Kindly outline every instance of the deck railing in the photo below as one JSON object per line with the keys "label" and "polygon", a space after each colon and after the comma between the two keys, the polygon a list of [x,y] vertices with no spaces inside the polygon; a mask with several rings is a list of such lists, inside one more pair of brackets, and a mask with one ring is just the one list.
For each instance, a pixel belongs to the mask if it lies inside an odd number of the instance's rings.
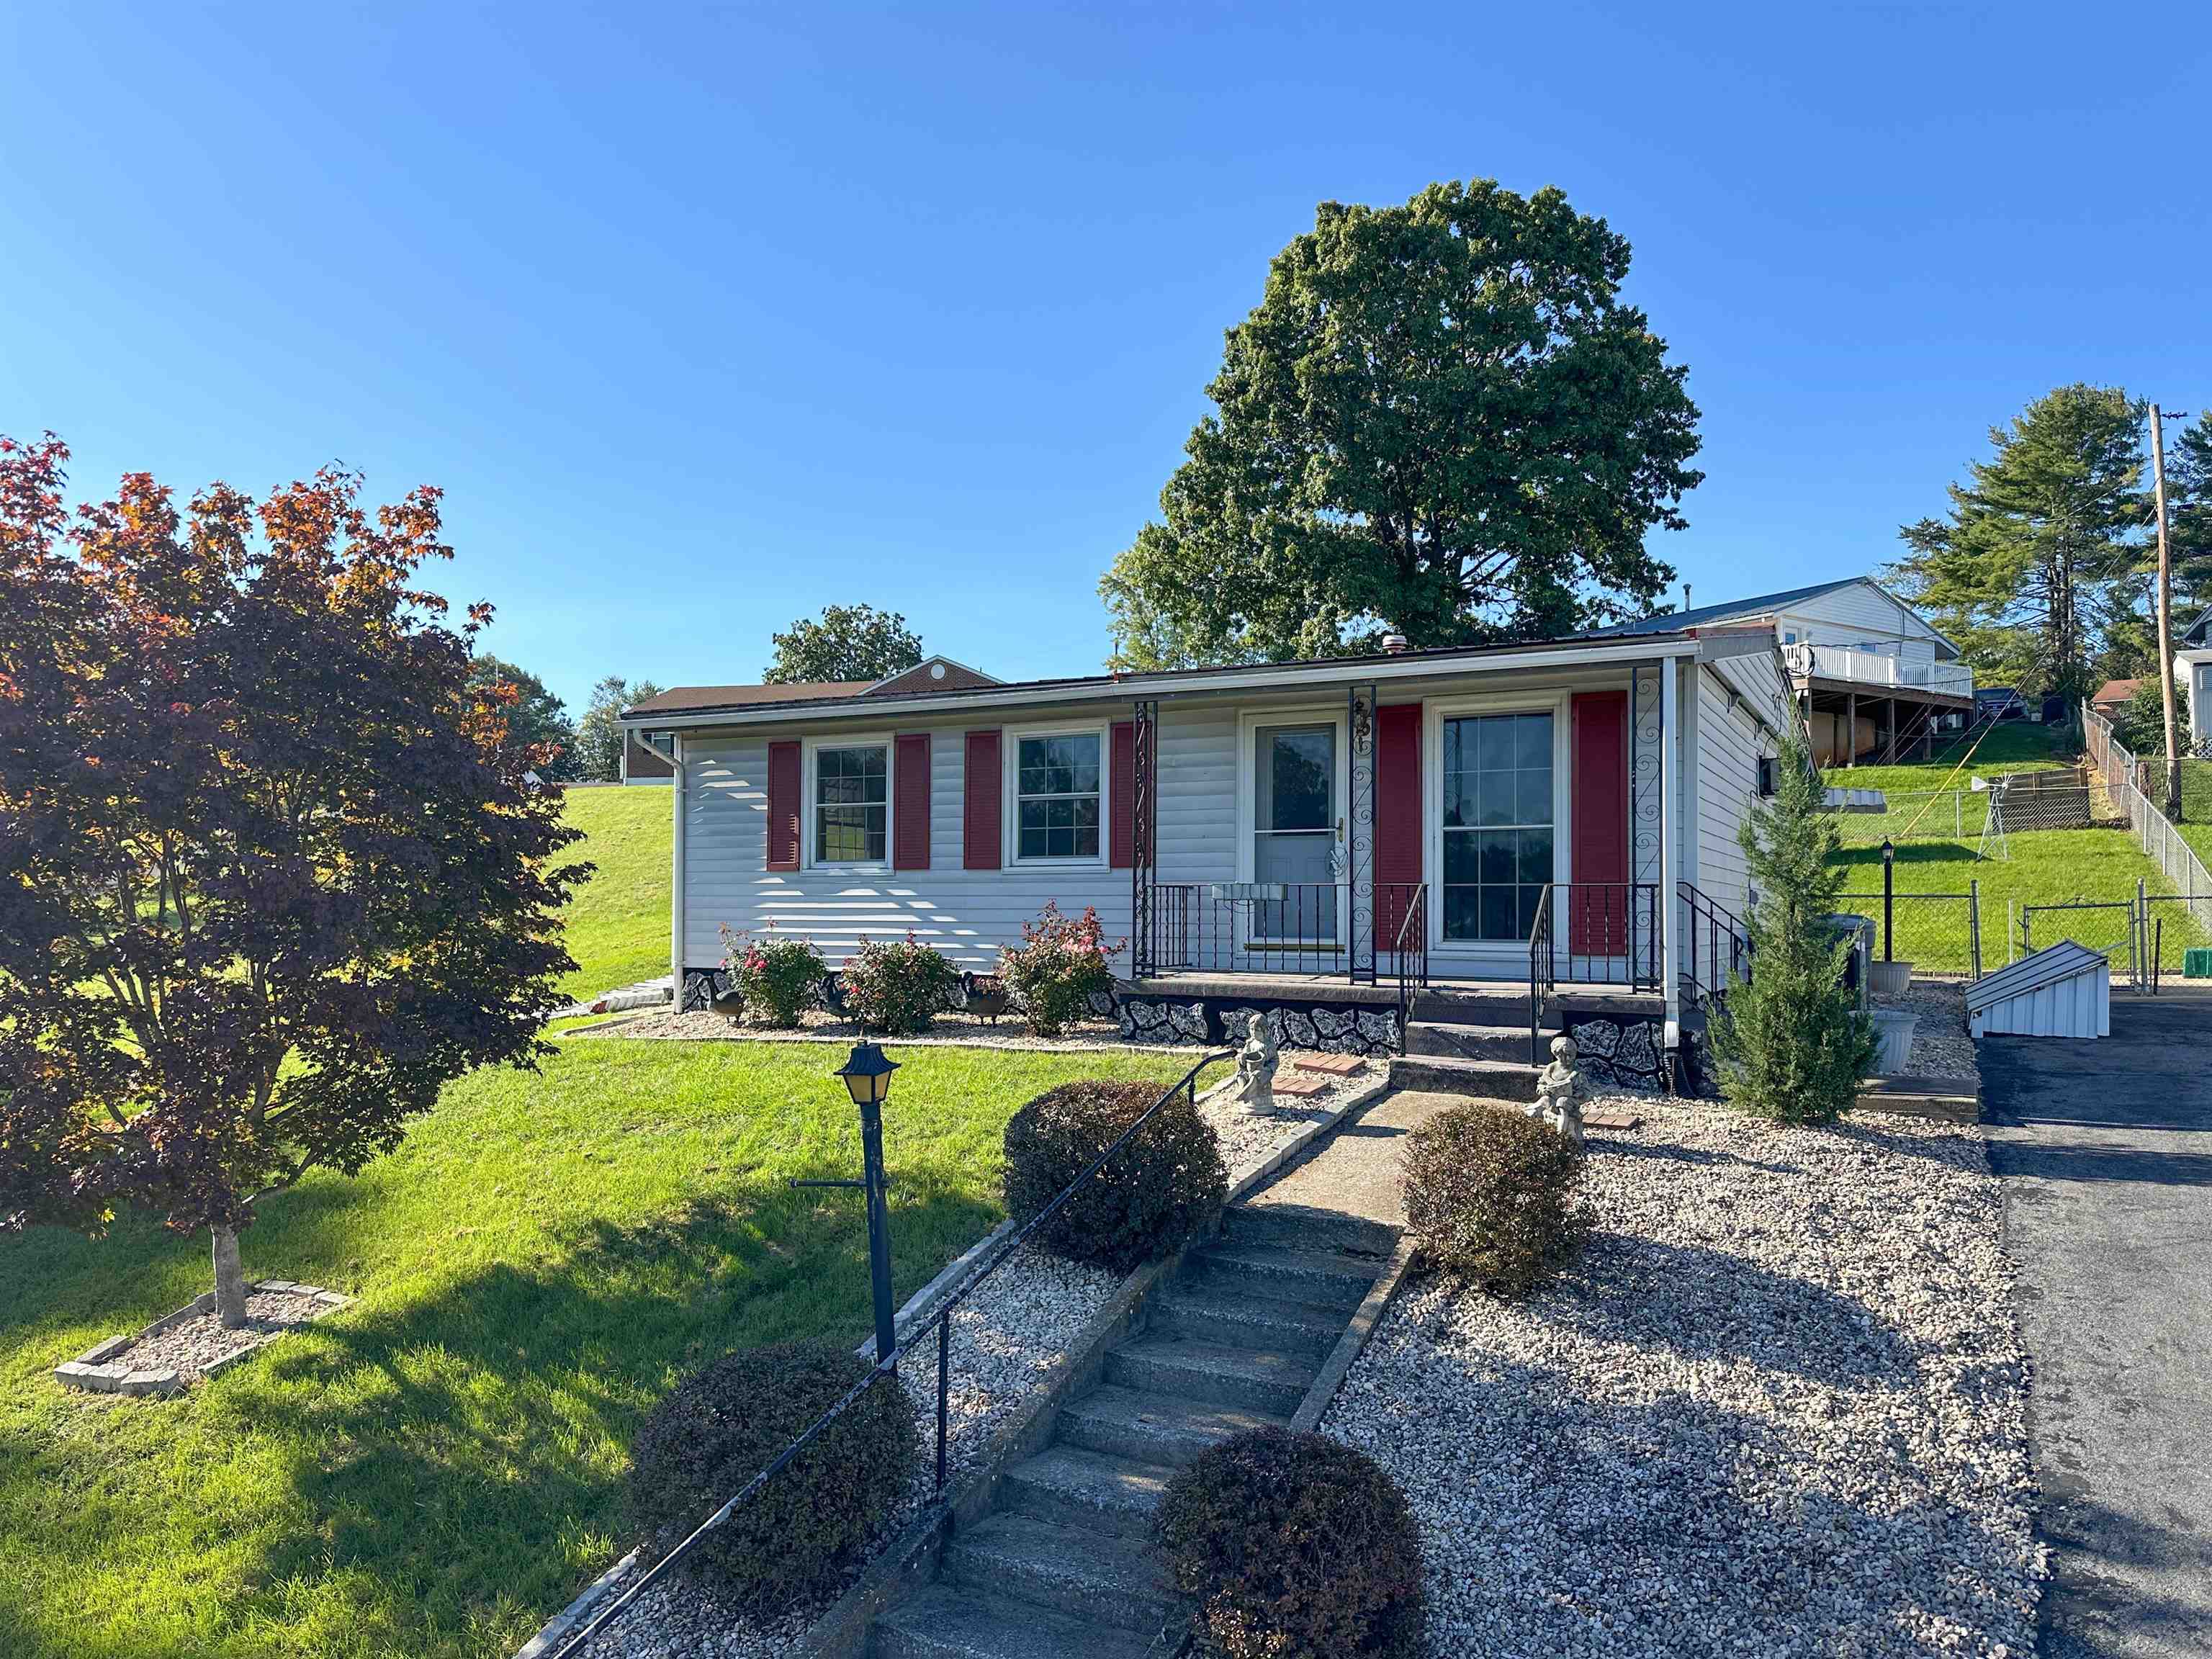
{"label": "deck railing", "polygon": [[1975,694],[1972,669],[1959,664],[1932,662],[1852,647],[1797,643],[1783,647],[1793,674],[1899,690],[1923,689],[1943,695],[1970,698]]}

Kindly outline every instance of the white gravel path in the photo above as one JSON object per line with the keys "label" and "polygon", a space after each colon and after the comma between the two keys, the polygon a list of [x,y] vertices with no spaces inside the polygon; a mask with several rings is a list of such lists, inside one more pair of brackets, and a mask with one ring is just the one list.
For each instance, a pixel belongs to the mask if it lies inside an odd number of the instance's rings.
{"label": "white gravel path", "polygon": [[1406,1490],[1423,1522],[1435,1656],[1972,1655],[2028,1659],[2044,1559],[2030,1528],[2033,1490],[2023,1441],[2026,1368],[2000,1237],[2002,1201],[1976,1128],[1859,1115],[1832,1132],[1776,1127],[1715,1105],[1637,1098],[1640,1131],[1594,1135],[1583,1197],[1595,1229],[1581,1264],[1529,1301],[1516,1304],[1419,1281],[1401,1295],[1324,1420],[1324,1431],[1378,1457]]}
{"label": "white gravel path", "polygon": [[[1107,1305],[1121,1279],[1106,1269],[1073,1263],[1025,1248],[1000,1265],[953,1316],[948,1400],[948,1480],[953,1483],[976,1460],[996,1430],[1041,1390],[1073,1343]],[[750,1617],[723,1604],[708,1587],[673,1576],[655,1587],[586,1651],[595,1659],[778,1659],[796,1650],[808,1626],[829,1607],[834,1596],[802,1605],[771,1620]],[[1294,1136],[1382,1079],[1383,1064],[1372,1060],[1315,1096],[1285,1101],[1273,1116],[1255,1115],[1233,1097],[1233,1079],[1201,1097],[1199,1108],[1219,1135],[1231,1182],[1261,1165]],[[871,1556],[892,1542],[934,1497],[935,1367],[933,1336],[901,1368],[900,1381],[913,1405],[921,1452],[906,1499],[879,1530]]]}

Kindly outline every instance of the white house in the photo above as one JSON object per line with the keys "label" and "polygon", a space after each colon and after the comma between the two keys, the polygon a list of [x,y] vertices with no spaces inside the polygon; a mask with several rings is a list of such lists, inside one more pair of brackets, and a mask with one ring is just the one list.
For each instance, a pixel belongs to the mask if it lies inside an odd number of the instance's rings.
{"label": "white house", "polygon": [[2212,610],[2207,610],[2182,631],[2174,647],[2173,670],[2178,684],[2187,692],[2190,747],[2192,754],[2212,755]]}
{"label": "white house", "polygon": [[1784,653],[1804,708],[1816,760],[1824,765],[1899,760],[1930,747],[1936,731],[1969,720],[1974,709],[1975,682],[1954,644],[1870,577],[1856,577],[1653,617],[1606,631],[1612,635],[1638,635],[1665,628],[1731,626],[1770,628]]}
{"label": "white house", "polygon": [[913,933],[966,969],[988,972],[1048,900],[1103,919],[1128,998],[1143,1010],[1289,1000],[1369,1011],[1431,981],[1606,987],[1643,1003],[1672,1042],[1685,1001],[1718,982],[1712,962],[1746,903],[1738,829],[1793,706],[1790,678],[1772,630],[1664,617],[1633,630],[1510,647],[1423,651],[1265,665],[1004,683],[939,659],[875,685],[679,687],[624,714],[630,729],[663,732],[675,780],[672,963],[688,1007],[717,990],[723,927],[810,937],[834,967],[864,940]]}

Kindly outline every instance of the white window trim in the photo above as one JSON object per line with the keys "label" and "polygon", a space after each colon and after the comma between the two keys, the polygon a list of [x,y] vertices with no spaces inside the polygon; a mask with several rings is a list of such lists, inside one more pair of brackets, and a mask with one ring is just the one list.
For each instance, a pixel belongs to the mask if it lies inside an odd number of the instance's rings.
{"label": "white window trim", "polygon": [[1425,759],[1435,757],[1424,771],[1424,866],[1434,891],[1429,912],[1431,952],[1472,959],[1512,957],[1525,970],[1528,954],[1528,940],[1508,941],[1446,939],[1443,931],[1445,913],[1442,808],[1443,784],[1442,726],[1454,717],[1547,712],[1553,716],[1554,840],[1554,883],[1571,882],[1571,690],[1546,694],[1498,694],[1430,702],[1425,705],[1424,724]]}
{"label": "white window trim", "polygon": [[[1079,720],[1006,728],[1002,738],[1002,827],[1004,867],[1090,870],[1109,868],[1111,851],[1113,789],[1111,722]],[[1099,743],[1099,852],[1096,857],[1024,857],[1020,854],[1018,826],[1020,798],[1018,792],[1020,745],[1023,739],[1075,735],[1094,735]]]}
{"label": "white window trim", "polygon": [[[1351,791],[1347,707],[1341,698],[1320,705],[1311,703],[1246,708],[1239,710],[1237,776],[1237,880],[1247,884],[1255,882],[1256,781],[1255,736],[1261,726],[1331,725],[1335,732],[1337,830],[1333,850],[1348,860],[1349,845],[1346,832]],[[1340,938],[1333,940],[1281,939],[1249,933],[1250,908],[1240,906],[1236,944],[1237,950],[1301,945],[1348,950],[1347,912],[1340,908]],[[1346,877],[1333,884],[1340,889],[1348,889],[1348,865]]]}
{"label": "white window trim", "polygon": [[[853,873],[890,873],[895,853],[896,823],[896,745],[893,734],[868,732],[805,738],[803,747],[802,786],[802,869]],[[819,750],[871,747],[882,747],[885,752],[885,856],[881,861],[826,862],[817,860],[817,757]]]}

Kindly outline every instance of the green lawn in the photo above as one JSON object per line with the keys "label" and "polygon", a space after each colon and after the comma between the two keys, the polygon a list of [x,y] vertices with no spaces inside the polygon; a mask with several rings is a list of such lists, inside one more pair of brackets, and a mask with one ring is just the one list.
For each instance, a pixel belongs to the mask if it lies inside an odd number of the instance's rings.
{"label": "green lawn", "polygon": [[566,795],[566,817],[587,835],[567,856],[589,860],[598,867],[596,875],[579,890],[567,910],[567,943],[579,969],[562,983],[563,994],[580,998],[669,972],[672,863],[672,791],[665,787],[571,789]]}
{"label": "green lawn", "polygon": [[1938,747],[1932,760],[1892,766],[1830,767],[1824,774],[1831,786],[1906,792],[1967,787],[1971,778],[2069,765],[2078,757],[2078,746],[2062,746],[2052,727],[2023,723],[2005,723],[1990,730],[1963,769],[1957,766],[1969,745],[1960,738]]}
{"label": "green lawn", "polygon": [[[729,1348],[817,1332],[856,1342],[866,1334],[865,1225],[850,1194],[787,1191],[785,1178],[857,1172],[855,1116],[828,1073],[839,1054],[818,1045],[678,1044],[574,1040],[541,1075],[483,1073],[457,1084],[398,1150],[352,1180],[321,1174],[271,1203],[242,1241],[248,1273],[323,1283],[358,1296],[357,1304],[173,1402],[64,1392],[46,1371],[105,1335],[137,1328],[205,1288],[206,1247],[131,1221],[98,1242],[45,1228],[0,1241],[0,1651],[13,1659],[171,1659],[174,1656],[505,1656],[608,1562],[619,1540],[619,1481],[633,1425],[679,1372]],[[903,1297],[999,1218],[1000,1135],[1012,1109],[1046,1088],[1080,1076],[1179,1076],[1189,1055],[1043,1054],[909,1048],[886,1115],[897,1285]],[[578,814],[663,816],[663,792],[586,792]]]}
{"label": "green lawn", "polygon": [[[2154,896],[2173,891],[2129,831],[2116,828],[2014,832],[2008,836],[2008,858],[1977,860],[1972,842],[1919,841],[1896,847],[1896,957],[1912,961],[1926,971],[1951,974],[1966,972],[1971,956],[1965,903],[1912,901],[1907,895],[1969,893],[1971,884],[1978,882],[1984,969],[2002,966],[2008,958],[2008,927],[2017,948],[2019,906],[2085,901],[2132,901],[2139,878]],[[2039,948],[2064,936],[2103,950],[2125,945],[2127,921],[2115,909],[2036,917],[2032,943]],[[1881,926],[1882,872],[1880,848],[1849,847],[1838,859],[1849,871],[1844,909],[1870,916]],[[2186,945],[2204,943],[2179,906],[2171,907],[2160,943],[2163,965],[2177,973]]]}

